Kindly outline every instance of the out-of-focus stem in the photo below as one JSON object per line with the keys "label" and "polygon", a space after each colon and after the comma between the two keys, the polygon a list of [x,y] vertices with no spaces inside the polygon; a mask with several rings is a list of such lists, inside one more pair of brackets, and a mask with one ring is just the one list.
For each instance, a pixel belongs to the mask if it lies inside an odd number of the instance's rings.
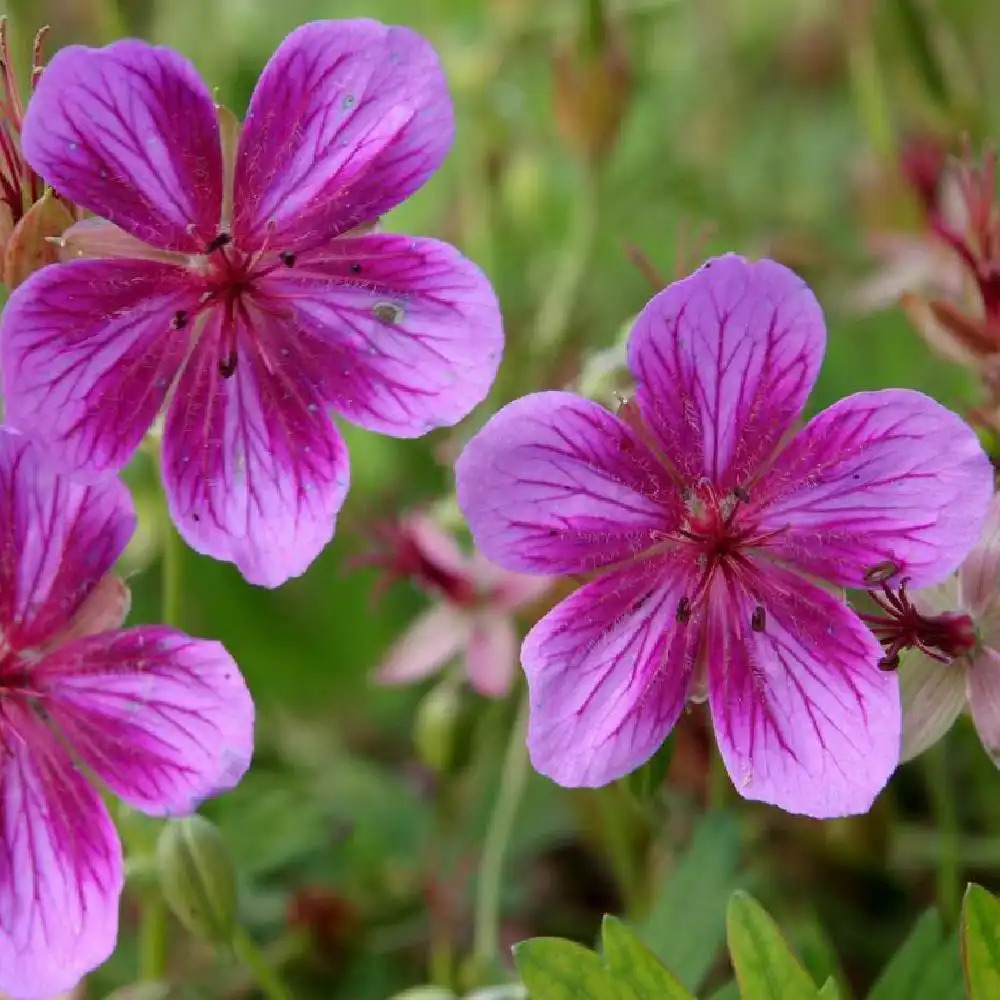
{"label": "out-of-focus stem", "polygon": [[856,109],[872,149],[884,162],[891,163],[896,160],[896,143],[888,108],[872,23],[872,10],[863,4],[853,3],[853,9],[848,11],[848,58],[850,82]]}
{"label": "out-of-focus stem", "polygon": [[162,980],[166,972],[167,956],[167,917],[166,904],[158,889],[148,892],[142,903],[139,934],[139,952],[140,980],[154,982]]}
{"label": "out-of-focus stem", "polygon": [[584,167],[582,186],[575,201],[575,211],[570,231],[548,288],[540,304],[528,336],[527,349],[531,361],[537,364],[545,364],[551,360],[562,344],[567,332],[598,234],[600,195],[599,172],[591,164]]}
{"label": "out-of-focus stem", "polygon": [[933,805],[939,837],[937,863],[937,895],[940,911],[947,924],[954,926],[958,919],[962,892],[962,867],[960,849],[960,833],[957,807],[949,763],[947,737],[927,752],[925,757],[928,783]]}
{"label": "out-of-focus stem", "polygon": [[596,790],[601,819],[603,837],[610,864],[621,893],[626,915],[633,918],[638,917],[642,904],[641,873],[638,869],[638,865],[629,831],[629,823],[620,789],[615,783]]}
{"label": "out-of-focus stem", "polygon": [[504,758],[497,797],[494,804],[480,861],[474,919],[473,960],[477,969],[486,970],[495,962],[498,954],[501,914],[501,892],[504,860],[510,836],[526,783],[529,765],[526,738],[529,705],[528,694],[525,689],[521,695]]}
{"label": "out-of-focus stem", "polygon": [[270,1000],[293,1000],[292,995],[250,935],[242,928],[238,928],[233,938],[232,945],[234,953],[247,968],[263,995]]}

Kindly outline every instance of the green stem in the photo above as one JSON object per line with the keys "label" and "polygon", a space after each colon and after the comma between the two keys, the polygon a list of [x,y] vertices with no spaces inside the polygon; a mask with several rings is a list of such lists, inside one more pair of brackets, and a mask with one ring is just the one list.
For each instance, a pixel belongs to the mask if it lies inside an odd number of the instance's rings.
{"label": "green stem", "polygon": [[725,808],[730,801],[732,785],[721,754],[717,747],[713,745],[710,754],[710,770],[707,802],[709,810],[719,810]]}
{"label": "green stem", "polygon": [[637,865],[624,804],[618,785],[612,784],[596,790],[604,841],[610,863],[621,893],[626,915],[633,918],[638,916],[642,906],[641,893],[641,876]]}
{"label": "green stem", "polygon": [[581,192],[575,200],[576,210],[571,229],[547,292],[538,309],[527,343],[531,360],[536,364],[549,362],[561,346],[567,332],[598,234],[599,222],[599,175],[593,167],[585,165]]}
{"label": "green stem", "polygon": [[161,620],[163,624],[180,628],[182,617],[182,568],[184,555],[183,542],[165,510],[161,578]]}
{"label": "green stem", "polygon": [[167,961],[167,912],[164,900],[158,888],[147,894],[142,904],[139,935],[139,945],[140,981],[159,982],[165,977]]}
{"label": "green stem", "polygon": [[949,926],[954,926],[958,919],[961,903],[963,873],[960,849],[960,830],[954,785],[950,770],[947,739],[943,739],[926,753],[927,778],[936,816],[936,824],[939,836],[939,851],[937,861],[937,893],[939,907],[943,918]]}
{"label": "green stem", "polygon": [[233,951],[241,962],[246,966],[263,995],[270,1000],[293,1000],[292,994],[269,963],[254,940],[243,928],[239,928],[234,935],[232,942]]}
{"label": "green stem", "polygon": [[526,689],[521,695],[504,758],[499,788],[490,819],[479,867],[474,922],[473,947],[473,960],[478,969],[485,970],[492,966],[498,956],[501,913],[501,891],[504,859],[508,843],[526,782],[528,771],[528,757],[526,735],[529,704]]}

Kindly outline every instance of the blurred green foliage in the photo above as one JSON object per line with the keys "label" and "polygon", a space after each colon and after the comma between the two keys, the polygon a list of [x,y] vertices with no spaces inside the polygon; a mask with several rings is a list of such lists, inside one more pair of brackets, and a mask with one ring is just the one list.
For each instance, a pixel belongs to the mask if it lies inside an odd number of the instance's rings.
{"label": "blurred green foliage", "polygon": [[[970,378],[931,357],[895,306],[864,316],[849,308],[852,289],[875,267],[867,248],[872,231],[916,231],[920,220],[895,166],[895,146],[905,134],[996,136],[1000,122],[1000,6],[990,0],[611,0],[605,5],[628,69],[618,134],[595,169],[568,143],[555,115],[556,60],[579,36],[585,0],[46,0],[9,0],[17,41],[24,45],[40,20],[52,24],[52,45],[102,42],[130,33],[179,49],[195,63],[222,102],[242,114],[260,68],[290,28],[314,18],[368,16],[413,26],[434,41],[448,70],[457,112],[457,142],[445,167],[424,189],[384,220],[387,229],[438,236],[456,244],[488,270],[503,304],[509,349],[494,396],[463,427],[416,442],[396,442],[347,428],[354,484],[335,540],[305,576],[273,592],[249,588],[232,567],[184,552],[183,626],[223,640],[246,672],[259,709],[257,758],[247,782],[205,810],[222,826],[242,879],[242,917],[302,996],[376,1000],[437,975],[461,986],[460,957],[468,947],[473,874],[512,715],[511,705],[478,705],[462,779],[443,786],[415,760],[410,731],[420,691],[379,689],[368,673],[426,598],[401,585],[373,599],[374,572],[348,568],[367,545],[373,520],[448,492],[450,458],[492,408],[525,391],[570,382],[594,353],[609,348],[653,291],[625,248],[638,247],[666,280],[723,250],[779,257],[814,284],[830,323],[828,356],[810,409],[857,390],[899,385],[921,389],[962,410],[974,400]],[[697,726],[685,721],[665,789],[623,819],[650,872],[642,936],[689,988],[722,988],[732,977],[721,959],[724,903],[744,875],[780,920],[818,983],[830,976],[863,996],[927,902],[940,846],[920,765],[907,766],[870,817],[818,827],[755,806],[694,826],[701,805],[689,774],[701,775]],[[592,942],[602,913],[622,903],[601,847],[601,824],[591,800],[532,776],[514,834],[503,898],[509,940],[548,932]],[[999,871],[1000,780],[974,740],[959,730],[949,756],[960,798],[963,862],[987,881]],[[140,536],[129,555],[136,621],[159,617],[158,564],[162,527],[152,464],[141,456],[128,472],[141,512]],[[205,996],[246,995],[244,973],[172,928],[173,975],[201,983]],[[135,977],[135,899],[128,899],[120,952],[94,979],[96,996]],[[927,953],[941,951],[950,983],[958,952],[935,918],[925,917],[913,932]],[[896,997],[886,982],[916,982],[904,950],[871,995]],[[560,336],[548,354],[538,351],[539,318],[557,316]]]}

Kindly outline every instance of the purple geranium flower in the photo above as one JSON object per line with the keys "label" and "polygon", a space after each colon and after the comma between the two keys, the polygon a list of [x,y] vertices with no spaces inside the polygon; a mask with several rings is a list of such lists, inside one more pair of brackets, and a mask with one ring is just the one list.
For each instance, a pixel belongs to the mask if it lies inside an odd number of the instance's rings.
{"label": "purple geranium flower", "polygon": [[105,218],[78,223],[65,237],[65,252],[75,260],[40,271],[10,298],[1,328],[7,420],[33,437],[56,468],[94,478],[122,468],[164,406],[163,472],[172,516],[185,539],[198,551],[235,563],[249,581],[272,587],[303,571],[329,540],[348,486],[348,454],[327,410],[374,431],[409,438],[461,420],[485,395],[494,377],[503,345],[496,298],[482,273],[446,243],[371,232],[377,218],[416,191],[441,164],[453,138],[453,113],[440,65],[430,45],[410,30],[359,20],[315,22],[293,31],[269,61],[253,93],[242,134],[233,116],[214,107],[209,91],[188,62],[172,51],[129,39],[98,50],[73,45],[56,54],[42,76],[23,125],[23,152],[30,163],[60,194]]}
{"label": "purple geranium flower", "polygon": [[155,816],[191,813],[203,798],[236,785],[250,762],[253,738],[253,703],[236,665],[220,643],[195,639],[170,628],[153,625],[121,630],[129,593],[110,571],[134,530],[135,516],[128,490],[117,480],[87,486],[47,472],[24,437],[0,429],[0,957],[0,992],[19,1000],[52,995],[71,986],[108,957],[115,945],[123,874],[121,848],[111,818],[88,773],[132,807]]}
{"label": "purple geranium flower", "polygon": [[642,312],[631,334],[627,360],[637,383],[637,406],[616,417],[594,403],[563,392],[540,392],[509,404],[469,444],[457,464],[459,501],[481,551],[508,570],[552,574],[599,573],[535,625],[521,649],[532,700],[528,742],[535,767],[564,785],[602,785],[638,767],[663,743],[688,699],[707,696],[722,757],[741,795],[819,818],[867,810],[899,760],[900,706],[896,677],[879,670],[880,645],[854,613],[827,587],[870,587],[873,580],[906,576],[917,585],[939,579],[956,567],[978,536],[992,489],[992,469],[973,433],[959,418],[920,393],[896,389],[856,394],[828,408],[793,435],[791,431],[817,375],[826,344],[822,314],[813,294],[795,274],[775,263],[725,256],[659,293]]}

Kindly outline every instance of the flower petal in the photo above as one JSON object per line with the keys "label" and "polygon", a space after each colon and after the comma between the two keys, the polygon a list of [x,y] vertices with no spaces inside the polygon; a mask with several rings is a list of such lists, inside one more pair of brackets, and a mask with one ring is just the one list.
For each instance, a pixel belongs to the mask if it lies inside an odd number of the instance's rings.
{"label": "flower petal", "polygon": [[362,19],[312,22],[292,31],[270,59],[253,93],[240,140],[236,165],[234,235],[242,247],[251,249],[265,244],[285,251],[320,244],[362,223],[372,221],[416,191],[441,164],[453,140],[453,111],[441,66],[431,45],[413,31]]}
{"label": "flower petal", "polygon": [[[966,679],[968,703],[977,732],[985,750],[995,765],[1000,766],[1000,653],[988,646],[978,654],[966,671]],[[955,673],[960,672],[951,666]]]}
{"label": "flower petal", "polygon": [[187,349],[188,331],[173,329],[174,318],[194,307],[198,294],[181,268],[148,261],[85,260],[55,265],[35,274],[12,295],[0,319],[0,355],[3,369],[5,414],[9,424],[27,433],[55,467],[91,478],[120,469],[135,451],[159,411]]}
{"label": "flower petal", "polygon": [[817,415],[788,445],[761,480],[751,488],[757,524],[778,534],[768,544],[769,551],[804,571],[846,587],[871,587],[871,570],[890,562],[898,568],[894,579],[908,578],[913,589],[934,582],[955,569],[978,538],[993,489],[993,470],[973,431],[957,416],[923,394],[907,390],[885,390],[852,395]]}
{"label": "flower petal", "polygon": [[298,256],[293,268],[283,268],[261,282],[261,292],[290,315],[290,337],[306,332],[323,352],[323,393],[328,404],[345,418],[370,430],[405,438],[420,436],[435,428],[458,423],[485,397],[496,375],[504,342],[498,302],[488,281],[478,268],[445,243],[389,234],[340,239],[321,251]]}
{"label": "flower petal", "polygon": [[965,671],[960,663],[944,664],[927,656],[918,650],[912,650],[906,654],[898,670],[902,715],[901,763],[910,760],[924,752],[948,732],[966,704],[966,688]]}
{"label": "flower petal", "polygon": [[0,630],[9,649],[38,648],[71,625],[76,615],[99,589],[101,582],[123,550],[135,528],[135,516],[129,491],[117,479],[90,486],[54,474],[44,467],[26,438],[7,429],[0,429]]}
{"label": "flower petal", "polygon": [[980,538],[959,568],[959,580],[962,605],[977,619],[994,609],[1000,601],[1000,493],[991,498]]}
{"label": "flower petal", "polygon": [[394,644],[375,673],[375,679],[380,683],[389,685],[415,683],[429,676],[457,654],[470,631],[467,616],[450,604],[440,603],[420,615]]}
{"label": "flower petal", "polygon": [[111,221],[146,243],[165,249],[201,252],[218,231],[222,194],[222,164],[219,131],[212,97],[192,65],[176,52],[135,40],[124,40],[98,50],[73,44],[56,53],[41,76],[24,119],[22,146],[26,160],[60,195]]}
{"label": "flower petal", "polygon": [[816,378],[825,349],[825,327],[820,307],[807,285],[790,270],[768,259],[751,263],[733,254],[710,261],[685,280],[676,282],[654,297],[637,319],[628,343],[628,364],[637,382],[637,401],[643,417],[665,455],[689,484],[707,476],[721,494],[746,483],[800,414]]}
{"label": "flower petal", "polygon": [[171,515],[187,543],[197,551],[235,564],[249,582],[273,588],[304,572],[333,536],[336,517],[348,489],[348,459],[345,445],[318,397],[313,376],[316,366],[308,338],[280,339],[273,326],[247,311],[235,332],[235,368],[228,378],[219,369],[230,348],[223,342],[222,315],[218,310],[210,316],[178,382],[166,419],[163,443],[163,472]]}
{"label": "flower petal", "polygon": [[472,688],[485,697],[501,698],[510,691],[518,661],[518,635],[511,618],[504,614],[486,611],[477,615],[474,620],[466,651],[466,669]]}
{"label": "flower petal", "polygon": [[[823,590],[784,570],[767,566],[749,582],[718,580],[711,594],[711,618],[706,643],[709,701],[719,747],[731,778],[742,796],[776,805],[786,811],[821,818],[865,813],[898,763],[900,742],[900,702],[896,677],[877,668],[881,647],[850,609]],[[764,612],[761,631],[750,626],[759,605]]]}
{"label": "flower petal", "polygon": [[83,976],[108,958],[117,943],[118,902],[123,882],[123,866],[117,834],[103,803],[32,709],[7,698],[0,719],[5,731],[4,752],[0,757],[0,992],[18,999],[50,997],[75,985]]}
{"label": "flower petal", "polygon": [[683,513],[679,490],[634,430],[597,404],[564,392],[543,392],[526,396],[503,407],[468,444],[456,463],[458,503],[483,554],[508,570],[538,573],[570,573],[587,571],[635,556],[652,546],[680,522]]}
{"label": "flower petal", "polygon": [[640,766],[660,747],[674,725],[686,701],[698,648],[700,629],[696,621],[678,622],[677,609],[682,597],[691,592],[694,566],[663,560],[650,560],[592,581],[556,606],[528,633],[520,654],[530,690],[528,744],[533,767],[563,786],[603,786]]}
{"label": "flower petal", "polygon": [[203,799],[235,786],[249,766],[253,748],[254,706],[236,663],[220,643],[193,638],[164,626],[147,626],[77,639],[47,655],[34,669],[33,678],[41,691],[46,712],[78,757],[118,796],[136,808],[153,815],[183,815],[194,811]]}

